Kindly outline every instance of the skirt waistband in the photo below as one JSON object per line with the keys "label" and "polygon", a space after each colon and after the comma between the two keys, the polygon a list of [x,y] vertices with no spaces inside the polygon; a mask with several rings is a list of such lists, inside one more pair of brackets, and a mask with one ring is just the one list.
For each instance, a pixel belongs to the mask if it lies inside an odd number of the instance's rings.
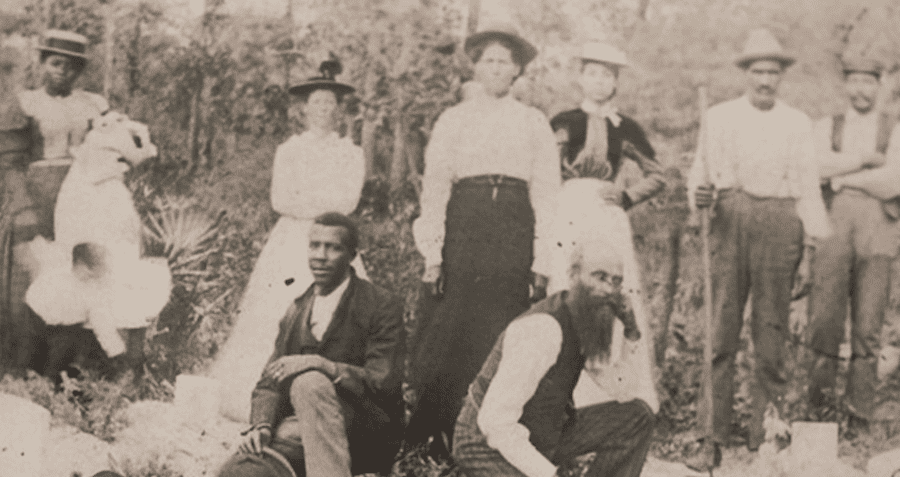
{"label": "skirt waistband", "polygon": [[489,187],[493,188],[506,187],[523,188],[527,189],[528,183],[521,179],[500,174],[494,174],[490,175],[482,175],[463,178],[457,181],[453,187]]}

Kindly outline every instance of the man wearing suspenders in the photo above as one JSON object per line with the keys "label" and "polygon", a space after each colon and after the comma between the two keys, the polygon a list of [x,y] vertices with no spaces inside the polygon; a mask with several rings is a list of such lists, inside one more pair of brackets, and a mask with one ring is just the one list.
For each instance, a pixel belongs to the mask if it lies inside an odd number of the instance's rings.
{"label": "man wearing suspenders", "polygon": [[835,233],[830,238],[818,240],[813,269],[814,283],[809,302],[809,343],[814,352],[810,370],[809,400],[814,409],[830,404],[828,389],[834,389],[840,343],[844,339],[848,300],[850,305],[851,354],[844,402],[850,412],[850,429],[865,430],[873,414],[877,362],[882,322],[888,302],[891,264],[898,251],[897,219],[900,211],[897,200],[900,190],[900,139],[895,119],[875,107],[883,66],[874,59],[857,58],[844,61],[844,84],[850,105],[846,112],[821,119],[814,127],[818,167],[823,183],[823,192]]}

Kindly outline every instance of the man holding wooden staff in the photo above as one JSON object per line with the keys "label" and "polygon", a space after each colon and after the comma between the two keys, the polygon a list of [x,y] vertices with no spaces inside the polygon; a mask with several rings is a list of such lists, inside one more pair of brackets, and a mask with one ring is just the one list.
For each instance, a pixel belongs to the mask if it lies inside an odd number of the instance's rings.
{"label": "man holding wooden staff", "polygon": [[745,73],[747,84],[746,95],[717,105],[706,111],[707,130],[699,145],[701,151],[692,167],[688,183],[691,209],[711,208],[713,217],[710,228],[712,259],[712,376],[703,386],[713,386],[712,410],[705,403],[701,408],[701,417],[712,412],[712,428],[706,430],[699,452],[685,462],[690,468],[707,471],[719,465],[720,458],[719,445],[727,442],[731,428],[736,354],[739,350],[744,309],[749,295],[753,296],[751,330],[755,354],[755,383],[750,387],[752,400],[750,430],[747,445],[753,451],[764,441],[763,417],[769,402],[779,411],[787,381],[783,369],[791,300],[809,290],[810,261],[814,239],[829,236],[831,229],[821,196],[814,152],[811,121],[806,114],[777,99],[778,88],[787,67],[795,62],[795,58],[783,51],[778,41],[768,30],[751,31],[742,54],[734,61]]}
{"label": "man holding wooden staff", "polygon": [[819,173],[823,180],[823,192],[835,230],[834,237],[819,242],[814,267],[815,283],[810,296],[809,343],[814,352],[810,371],[809,400],[814,409],[828,405],[827,391],[834,388],[840,342],[844,340],[848,303],[850,303],[851,352],[845,401],[850,412],[849,427],[854,430],[865,430],[872,416],[877,382],[876,371],[881,328],[888,301],[891,264],[898,251],[897,221],[900,211],[896,198],[900,191],[900,131],[893,117],[876,107],[883,65],[873,58],[852,57],[843,61],[844,84],[850,106],[845,112],[820,119],[814,128]]}

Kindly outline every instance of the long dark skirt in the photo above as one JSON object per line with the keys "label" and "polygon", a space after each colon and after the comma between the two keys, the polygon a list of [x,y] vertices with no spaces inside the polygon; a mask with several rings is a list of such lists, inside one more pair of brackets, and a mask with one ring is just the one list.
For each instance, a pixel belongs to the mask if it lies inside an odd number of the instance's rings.
{"label": "long dark skirt", "polygon": [[440,432],[450,437],[469,384],[477,374],[499,335],[512,319],[528,309],[534,234],[534,216],[525,182],[505,183],[496,188],[486,185],[471,185],[464,180],[455,185],[447,206],[445,239],[443,253],[444,293],[442,298],[425,297],[410,361],[410,386],[416,390],[419,398],[407,430],[407,445],[424,443],[433,435],[441,445]]}
{"label": "long dark skirt", "polygon": [[4,222],[0,239],[0,310],[0,352],[0,368],[19,371],[29,368],[41,371],[45,367],[47,356],[46,325],[26,304],[24,298],[31,281],[27,244],[38,235],[42,235],[49,240],[53,240],[53,213],[59,188],[69,169],[68,165],[52,166],[30,166],[26,172],[16,167],[9,167],[3,171],[3,185],[10,194],[12,219]]}

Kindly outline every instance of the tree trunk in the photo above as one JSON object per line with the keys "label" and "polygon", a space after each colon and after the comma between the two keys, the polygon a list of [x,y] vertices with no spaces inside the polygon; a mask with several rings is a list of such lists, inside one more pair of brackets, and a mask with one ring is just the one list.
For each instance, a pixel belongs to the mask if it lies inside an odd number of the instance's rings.
{"label": "tree trunk", "polygon": [[682,230],[680,225],[674,225],[669,236],[669,268],[665,285],[664,296],[664,311],[662,317],[662,321],[654,344],[656,365],[661,366],[664,362],[668,336],[668,330],[671,317],[674,311],[678,280],[680,273],[681,240]]}
{"label": "tree trunk", "polygon": [[390,176],[390,191],[393,193],[401,189],[406,179],[407,169],[406,146],[406,139],[408,126],[404,111],[401,106],[395,114],[394,123],[394,137]]}
{"label": "tree trunk", "polygon": [[468,36],[476,32],[479,24],[479,20],[481,9],[481,0],[469,0],[468,12],[467,25],[467,36]]}
{"label": "tree trunk", "polygon": [[[380,77],[376,72],[375,68],[367,68],[366,78],[361,93],[365,95],[366,99],[363,109],[362,115],[361,146],[364,154],[365,166],[365,180],[368,181],[373,179],[380,174],[376,167],[376,147],[377,131],[379,126],[382,122],[383,117],[380,113],[377,107],[368,106],[369,102],[375,97],[375,91]],[[370,57],[376,55],[378,50],[379,46],[373,35],[369,43],[367,50]]]}
{"label": "tree trunk", "polygon": [[638,16],[641,20],[646,21],[648,17],[646,17],[650,2],[650,0],[640,0],[638,8]]}
{"label": "tree trunk", "polygon": [[361,134],[361,146],[363,151],[365,163],[365,180],[368,181],[375,178],[377,174],[375,165],[376,143],[376,134],[378,127],[378,114],[373,110],[367,109],[363,114],[363,120]]}
{"label": "tree trunk", "polygon": [[130,101],[139,89],[140,73],[140,61],[141,57],[140,46],[140,40],[142,32],[142,21],[139,16],[135,23],[129,51],[127,55],[129,72],[129,83],[128,87],[129,97]]}
{"label": "tree trunk", "polygon": [[416,196],[420,198],[422,191],[422,177],[419,170],[424,161],[424,150],[425,146],[422,135],[419,131],[411,130],[413,131],[407,131],[406,152],[408,172],[408,179],[412,184],[416,192]]}
{"label": "tree trunk", "polygon": [[391,77],[393,84],[393,95],[396,111],[394,115],[394,145],[391,164],[391,170],[389,178],[391,193],[395,192],[401,189],[406,179],[407,168],[406,141],[409,126],[405,111],[409,99],[401,80],[403,74],[408,70],[412,61],[415,31],[413,22],[409,20],[404,27],[402,38],[402,48],[394,64]]}
{"label": "tree trunk", "polygon": [[200,82],[191,99],[189,124],[188,129],[188,142],[190,154],[191,166],[192,169],[196,168],[199,163],[200,157],[200,143],[199,138],[201,121],[200,118],[201,110],[200,105],[204,87],[205,79],[201,77]]}
{"label": "tree trunk", "polygon": [[113,81],[113,69],[115,45],[115,18],[114,20],[115,13],[113,4],[109,3],[104,9],[105,16],[104,37],[105,54],[104,59],[103,96],[109,99],[112,91]]}

